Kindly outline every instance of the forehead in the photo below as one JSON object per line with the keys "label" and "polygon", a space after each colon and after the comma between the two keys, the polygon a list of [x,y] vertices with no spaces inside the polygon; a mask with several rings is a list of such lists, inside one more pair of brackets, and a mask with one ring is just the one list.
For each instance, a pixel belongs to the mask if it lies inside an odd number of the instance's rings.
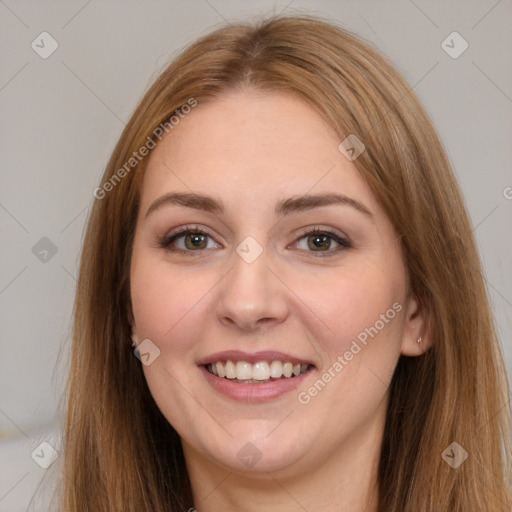
{"label": "forehead", "polygon": [[144,180],[142,199],[143,205],[166,192],[175,190],[211,193],[230,199],[251,203],[255,208],[277,197],[314,193],[337,192],[355,196],[376,208],[375,200],[353,163],[339,151],[340,137],[313,107],[293,94],[284,92],[262,92],[250,90],[231,92],[206,103],[200,103],[168,133],[152,152]]}

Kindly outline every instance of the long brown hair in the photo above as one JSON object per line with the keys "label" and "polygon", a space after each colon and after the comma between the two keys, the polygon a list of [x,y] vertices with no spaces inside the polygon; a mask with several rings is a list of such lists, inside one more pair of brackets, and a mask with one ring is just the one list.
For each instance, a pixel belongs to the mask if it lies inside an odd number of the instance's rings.
{"label": "long brown hair", "polygon": [[[264,91],[282,90],[297,94],[319,111],[343,139],[354,133],[367,148],[354,163],[388,215],[401,241],[411,289],[426,312],[433,345],[422,357],[401,357],[392,380],[379,469],[379,512],[510,511],[512,504],[510,489],[510,417],[507,379],[482,276],[481,265],[463,201],[447,156],[426,112],[406,81],[379,53],[351,33],[319,19],[308,17],[275,17],[258,23],[226,26],[193,43],[166,68],[145,95],[122,134],[107,167],[89,219],[84,243],[76,298],[71,368],[68,383],[61,507],[66,511],[153,512],[186,511],[194,505],[179,436],[160,412],[150,394],[140,363],[131,350],[129,272],[131,250],[142,180],[148,157],[127,168],[126,163],[171,116],[192,98],[201,105],[231,89],[248,87]],[[468,453],[467,461],[454,470],[441,455],[455,441]]]}

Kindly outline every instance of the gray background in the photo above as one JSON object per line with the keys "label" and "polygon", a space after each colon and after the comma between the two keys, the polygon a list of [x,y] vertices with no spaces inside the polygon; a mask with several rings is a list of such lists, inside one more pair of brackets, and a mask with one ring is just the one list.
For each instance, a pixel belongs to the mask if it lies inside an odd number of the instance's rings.
{"label": "gray background", "polygon": [[[0,289],[0,511],[26,510],[33,490],[45,472],[29,456],[41,441],[54,439],[58,423],[57,406],[65,378],[80,244],[88,211],[93,201],[92,195],[116,141],[138,101],[165,64],[189,42],[224,23],[278,12],[319,14],[337,22],[375,44],[406,77],[427,108],[445,144],[465,196],[480,249],[495,316],[510,373],[512,366],[512,277],[510,264],[512,249],[512,178],[510,171],[512,132],[512,4],[511,0],[407,1],[264,1],[242,2],[233,0],[151,1],[65,1],[36,2],[0,0],[0,37],[2,45],[2,65],[0,70],[1,168],[0,207],[1,246]],[[468,42],[469,48],[456,59],[447,54],[440,44],[455,30]],[[30,45],[45,30],[59,43],[56,51],[44,60]],[[52,242],[58,252],[44,254],[48,241],[38,242],[45,236]]]}

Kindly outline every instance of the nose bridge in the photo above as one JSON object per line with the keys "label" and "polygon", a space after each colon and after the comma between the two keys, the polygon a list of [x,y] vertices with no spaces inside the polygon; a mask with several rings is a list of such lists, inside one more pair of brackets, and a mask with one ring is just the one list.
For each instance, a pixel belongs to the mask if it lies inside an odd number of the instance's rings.
{"label": "nose bridge", "polygon": [[261,245],[252,237],[247,237],[237,247],[233,253],[231,270],[224,281],[217,305],[217,313],[220,321],[238,325],[241,329],[248,330],[256,328],[259,324],[268,323],[272,321],[278,323],[284,320],[288,313],[284,286],[269,268],[273,264],[270,252]]}

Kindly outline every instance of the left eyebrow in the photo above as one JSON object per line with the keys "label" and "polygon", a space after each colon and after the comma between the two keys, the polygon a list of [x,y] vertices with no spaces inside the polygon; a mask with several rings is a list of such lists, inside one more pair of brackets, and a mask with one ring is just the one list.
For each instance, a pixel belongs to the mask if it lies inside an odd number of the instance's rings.
{"label": "left eyebrow", "polygon": [[[307,195],[294,197],[282,200],[276,204],[275,211],[276,215],[283,216],[296,212],[300,212],[322,207],[333,205],[340,205],[349,206],[368,216],[373,220],[373,215],[365,205],[358,201],[345,195],[330,193],[328,194]],[[197,210],[205,211],[216,214],[222,214],[225,210],[223,203],[219,200],[207,195],[194,193],[169,193],[157,199],[151,204],[146,213],[146,217],[155,210],[165,205],[178,205]]]}
{"label": "left eyebrow", "polygon": [[276,214],[281,215],[285,215],[294,212],[309,210],[314,208],[323,207],[331,205],[344,205],[349,206],[368,216],[373,219],[373,215],[367,207],[360,202],[343,194],[328,193],[330,194],[307,195],[286,199],[277,204],[276,209]]}

